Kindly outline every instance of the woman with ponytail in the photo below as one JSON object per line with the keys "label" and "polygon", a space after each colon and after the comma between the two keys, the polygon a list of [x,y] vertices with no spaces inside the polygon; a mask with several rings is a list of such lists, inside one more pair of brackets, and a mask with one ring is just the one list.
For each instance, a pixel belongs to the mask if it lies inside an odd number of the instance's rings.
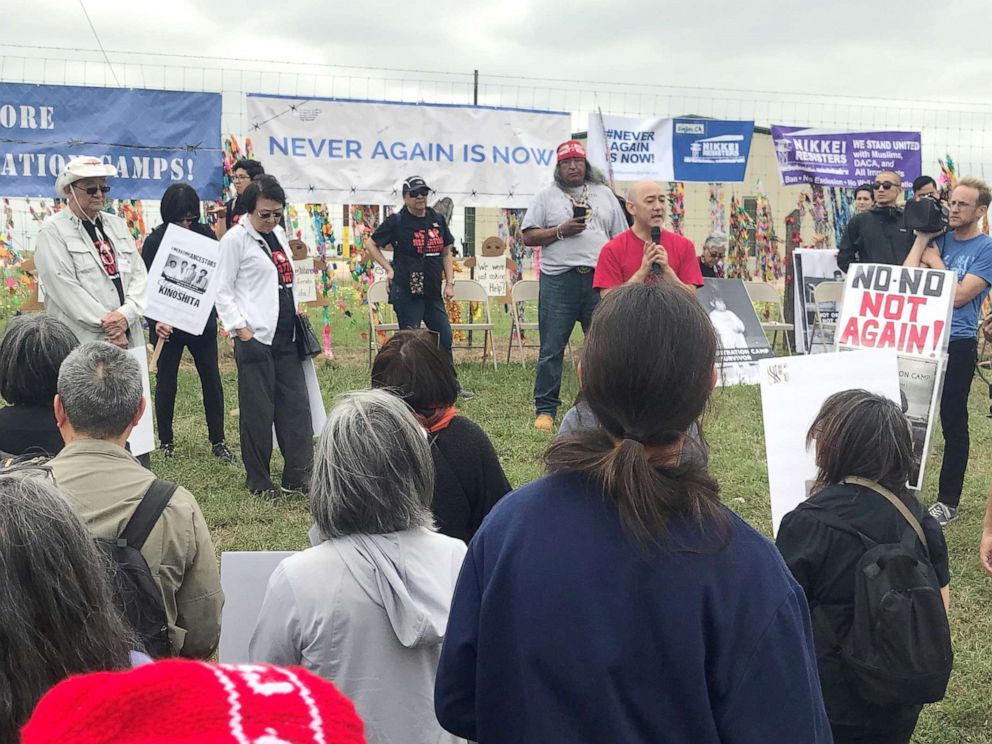
{"label": "woman with ponytail", "polygon": [[436,681],[435,703],[439,721],[452,734],[484,744],[562,744],[691,742],[698,744],[777,742],[828,743],[831,736],[821,697],[806,599],[772,544],[719,502],[719,487],[701,457],[686,457],[694,445],[686,433],[705,409],[715,381],[715,335],[704,311],[681,289],[661,284],[623,286],[602,300],[594,315],[583,353],[582,393],[600,425],[555,441],[546,453],[547,475],[501,499],[472,540],[457,584]]}

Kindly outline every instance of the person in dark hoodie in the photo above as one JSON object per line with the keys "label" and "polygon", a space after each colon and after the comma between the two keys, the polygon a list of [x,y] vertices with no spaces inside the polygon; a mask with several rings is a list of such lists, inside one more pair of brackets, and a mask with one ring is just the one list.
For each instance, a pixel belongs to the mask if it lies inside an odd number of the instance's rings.
{"label": "person in dark hoodie", "polygon": [[573,744],[687,742],[694,744],[754,744],[772,742],[828,744],[831,740],[818,677],[809,612],[803,592],[772,544],[719,502],[719,485],[698,458],[683,458],[689,428],[704,410],[715,383],[716,336],[702,307],[680,286],[663,284],[618,286],[595,309],[583,353],[581,390],[600,425],[554,441],[545,454],[548,475],[503,497],[472,540],[456,587],[437,673],[435,710],[446,731],[481,744]]}
{"label": "person in dark hoodie", "polygon": [[455,581],[466,551],[464,542],[434,532],[430,505],[433,494],[434,470],[425,433],[403,400],[381,389],[346,393],[336,400],[317,445],[310,491],[310,510],[317,527],[310,533],[315,546],[281,561],[270,579],[249,646],[249,661],[301,666],[330,681],[354,703],[365,725],[368,744],[454,744],[458,740],[443,731],[430,705],[441,642],[444,636]]}
{"label": "person in dark hoodie", "polygon": [[469,542],[483,520],[498,500],[511,490],[492,443],[484,431],[471,420],[459,414],[454,404],[458,394],[458,385],[454,370],[439,347],[437,335],[421,330],[398,331],[380,350],[373,364],[371,376],[372,387],[385,389],[401,397],[413,410],[416,417],[427,432],[436,472],[432,510],[441,533]]}
{"label": "person in dark hoodie", "polygon": [[[212,309],[203,332],[198,335],[190,334],[153,319],[147,318],[151,344],[155,344],[159,338],[166,340],[158,360],[155,396],[155,410],[161,452],[167,459],[175,456],[173,423],[179,365],[184,349],[188,348],[192,356],[200,379],[209,438],[213,455],[225,462],[234,462],[236,457],[226,445],[224,429],[224,393],[218,365],[216,309]],[[146,267],[151,268],[167,227],[173,224],[214,240],[214,235],[210,228],[200,222],[200,200],[195,190],[187,184],[173,184],[164,193],[159,207],[163,223],[153,230],[143,243],[142,258]]]}
{"label": "person in dark hoodie", "polygon": [[915,239],[913,232],[904,228],[903,211],[897,204],[902,184],[900,175],[892,171],[881,171],[872,184],[875,204],[867,211],[854,215],[848,223],[842,238],[837,259],[838,267],[846,273],[852,263],[877,263],[901,266],[907,257]]}

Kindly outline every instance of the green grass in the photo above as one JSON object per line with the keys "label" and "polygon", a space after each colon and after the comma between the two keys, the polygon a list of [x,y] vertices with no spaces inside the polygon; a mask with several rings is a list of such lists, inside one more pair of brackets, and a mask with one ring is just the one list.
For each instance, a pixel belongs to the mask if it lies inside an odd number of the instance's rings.
{"label": "green grass", "polygon": [[[977,558],[986,493],[992,481],[992,427],[988,418],[988,390],[976,379],[971,398],[972,450],[959,519],[947,528],[952,570],[952,623],[956,666],[945,701],[925,708],[913,741],[928,744],[992,743],[992,580],[982,573]],[[177,458],[168,463],[153,454],[153,466],[159,475],[177,480],[198,496],[218,550],[291,550],[305,548],[309,520],[305,500],[290,500],[267,504],[250,497],[244,489],[241,466],[224,466],[210,457],[197,378],[191,364],[185,363],[181,371],[175,430]],[[534,358],[524,370],[519,363],[504,366],[507,338],[498,338],[500,369],[479,363],[480,350],[457,352],[461,381],[477,393],[476,399],[458,403],[460,411],[481,425],[493,440],[511,484],[519,486],[541,475],[541,454],[550,437],[532,429]],[[716,391],[703,423],[711,446],[711,467],[721,484],[724,501],[759,530],[770,536],[770,512],[759,389],[737,388]],[[367,360],[360,336],[363,315],[358,311],[355,324],[335,311],[334,322],[336,360],[319,364],[318,375],[328,406],[337,393],[368,386]],[[924,501],[932,500],[943,444],[938,434],[928,470]],[[237,407],[235,372],[229,356],[222,363],[228,411]],[[561,399],[571,402],[578,388],[574,369],[566,363]],[[236,451],[238,420],[228,416],[226,423],[229,443]],[[501,310],[495,318],[503,335],[507,324]],[[282,463],[275,454],[272,471],[278,473]]]}

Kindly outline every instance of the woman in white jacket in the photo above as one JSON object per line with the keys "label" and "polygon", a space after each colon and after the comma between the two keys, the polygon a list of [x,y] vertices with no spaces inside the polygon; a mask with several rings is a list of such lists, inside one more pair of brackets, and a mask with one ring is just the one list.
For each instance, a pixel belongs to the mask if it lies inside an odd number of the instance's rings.
{"label": "woman in white jacket", "polygon": [[434,714],[433,697],[435,675],[455,583],[467,548],[462,541],[433,532],[431,507],[435,469],[425,434],[402,399],[381,390],[347,393],[337,400],[319,440],[310,500],[317,538],[315,546],[283,561],[271,577],[250,645],[250,661],[302,666],[327,679],[354,703],[365,724],[368,744],[445,744],[461,741],[442,730]]}
{"label": "woman in white jacket", "polygon": [[68,201],[67,207],[46,218],[39,231],[34,258],[44,296],[45,312],[67,324],[80,342],[107,341],[123,348],[144,346],[142,325],[146,301],[147,276],[145,267],[124,221],[116,215],[102,212],[110,188],[106,178],[118,175],[115,168],[94,157],[78,157],[69,161],[56,180],[56,194]]}
{"label": "woman in white jacket", "polygon": [[311,418],[304,374],[295,343],[296,302],[293,291],[294,271],[285,231],[278,225],[287,198],[276,178],[263,174],[250,184],[241,198],[249,213],[221,239],[216,308],[223,325],[233,338],[238,373],[240,445],[247,476],[246,486],[254,495],[272,499],[280,495],[270,476],[273,425],[285,463],[282,475],[283,492],[308,492],[313,455]]}

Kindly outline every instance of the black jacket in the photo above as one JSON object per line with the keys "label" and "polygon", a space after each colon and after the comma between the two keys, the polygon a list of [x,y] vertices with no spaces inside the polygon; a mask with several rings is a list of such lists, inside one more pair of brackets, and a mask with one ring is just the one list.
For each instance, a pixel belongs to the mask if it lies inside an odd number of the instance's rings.
{"label": "black jacket", "polygon": [[909,253],[915,239],[914,233],[904,227],[903,210],[897,207],[874,207],[867,212],[855,215],[849,222],[842,238],[837,260],[840,270],[847,272],[851,263],[877,263],[895,265],[902,265]]}
{"label": "black jacket", "polygon": [[[803,588],[811,609],[821,683],[828,716],[835,733],[870,735],[876,733],[912,732],[920,710],[919,706],[875,706],[852,694],[837,648],[821,624],[827,623],[835,639],[844,637],[852,626],[854,611],[855,569],[866,548],[857,538],[825,525],[804,504],[783,517],[775,542],[796,580]],[[904,518],[884,497],[867,488],[849,484],[836,484],[828,487],[810,497],[808,503],[827,509],[877,543],[896,543],[909,527]],[[913,496],[902,499],[923,527],[932,564],[941,587],[949,583],[948,551],[941,528]]]}

